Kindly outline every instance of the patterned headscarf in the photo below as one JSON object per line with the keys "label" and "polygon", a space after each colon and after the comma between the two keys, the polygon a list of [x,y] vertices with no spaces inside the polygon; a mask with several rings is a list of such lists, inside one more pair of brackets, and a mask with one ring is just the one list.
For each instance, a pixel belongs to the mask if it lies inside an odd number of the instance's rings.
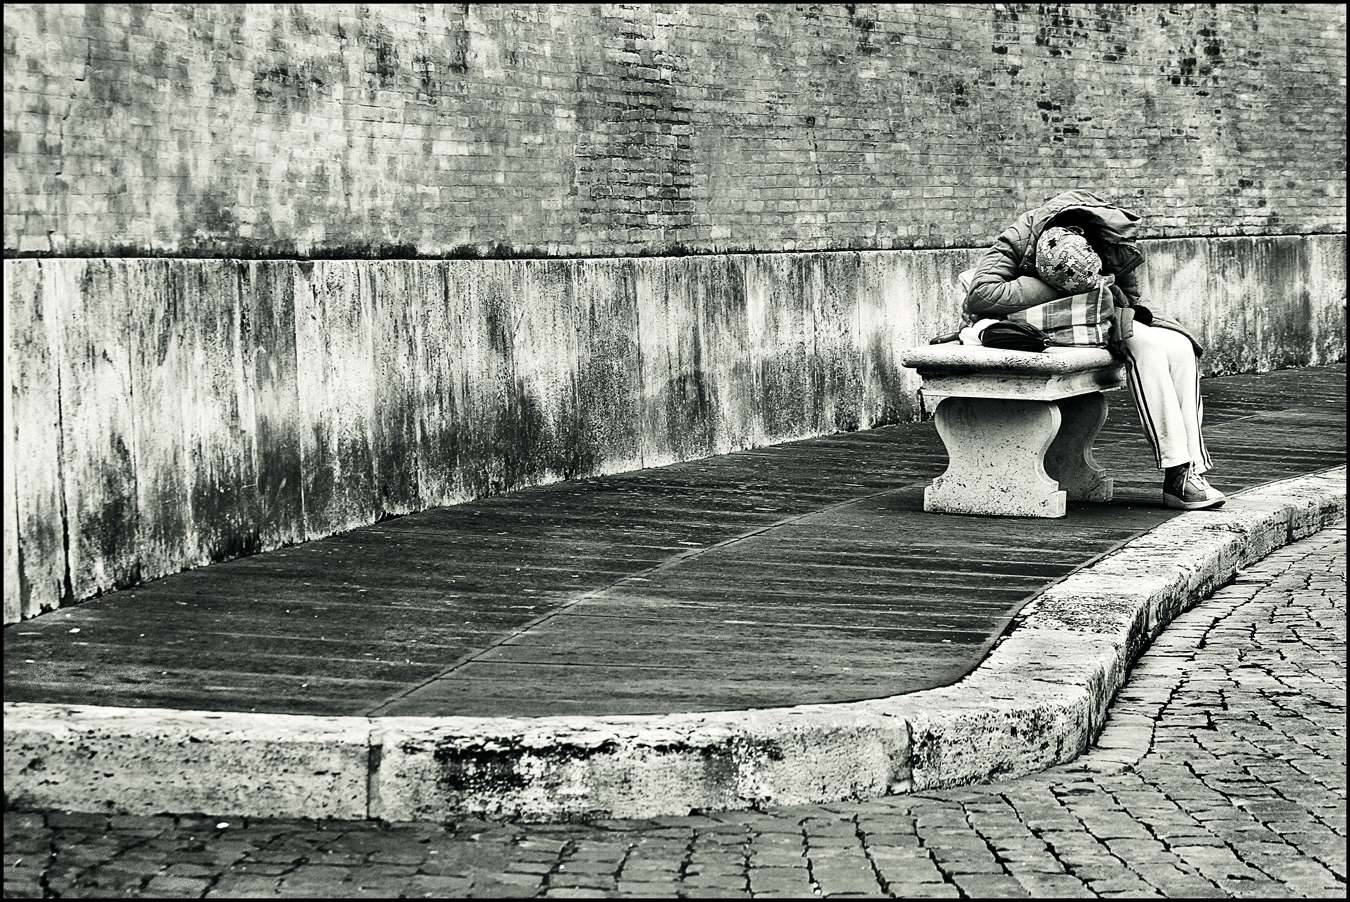
{"label": "patterned headscarf", "polygon": [[1095,286],[1102,269],[1102,260],[1077,228],[1051,227],[1043,233],[1036,246],[1036,271],[1043,281],[1060,290],[1075,293],[1084,292]]}

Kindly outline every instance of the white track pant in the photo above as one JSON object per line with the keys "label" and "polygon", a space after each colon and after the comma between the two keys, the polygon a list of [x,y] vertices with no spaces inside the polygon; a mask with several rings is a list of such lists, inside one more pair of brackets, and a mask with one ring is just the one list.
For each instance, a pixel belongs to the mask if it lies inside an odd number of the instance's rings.
{"label": "white track pant", "polygon": [[1135,321],[1133,328],[1133,337],[1126,341],[1128,383],[1147,436],[1154,449],[1159,470],[1193,461],[1196,474],[1208,471],[1212,465],[1201,434],[1203,411],[1197,363],[1191,342],[1185,335],[1169,329],[1149,326]]}

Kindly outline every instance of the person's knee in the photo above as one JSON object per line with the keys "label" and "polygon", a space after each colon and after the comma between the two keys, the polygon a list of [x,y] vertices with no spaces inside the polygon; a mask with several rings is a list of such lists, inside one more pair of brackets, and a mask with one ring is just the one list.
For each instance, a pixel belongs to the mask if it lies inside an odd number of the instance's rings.
{"label": "person's knee", "polygon": [[1156,334],[1166,330],[1152,329],[1136,325],[1133,336],[1127,340],[1126,345],[1137,366],[1144,368],[1160,365],[1165,365],[1171,356],[1166,344],[1158,339]]}
{"label": "person's knee", "polygon": [[1189,338],[1183,334],[1174,330],[1162,328],[1151,328],[1146,341],[1149,347],[1150,362],[1148,366],[1160,367],[1175,379],[1183,379],[1194,378],[1197,371],[1194,349]]}
{"label": "person's knee", "polygon": [[1169,329],[1158,328],[1151,330],[1158,336],[1159,345],[1173,364],[1185,364],[1189,366],[1194,364],[1195,356],[1194,348],[1189,338],[1182,333]]}
{"label": "person's knee", "polygon": [[1127,347],[1139,368],[1146,369],[1161,367],[1173,371],[1177,366],[1194,367],[1194,351],[1189,338],[1175,330],[1136,324],[1133,336],[1127,340]]}

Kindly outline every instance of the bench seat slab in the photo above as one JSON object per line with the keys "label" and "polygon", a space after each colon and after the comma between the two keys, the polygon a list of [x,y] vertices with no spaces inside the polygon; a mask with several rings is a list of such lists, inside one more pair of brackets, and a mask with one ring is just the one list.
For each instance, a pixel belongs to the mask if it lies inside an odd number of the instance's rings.
{"label": "bench seat slab", "polygon": [[944,372],[922,373],[924,397],[966,396],[1026,400],[1052,401],[1084,394],[1119,389],[1125,384],[1123,366],[1112,364],[1107,366],[1061,373],[1019,373],[1004,371],[969,373]]}

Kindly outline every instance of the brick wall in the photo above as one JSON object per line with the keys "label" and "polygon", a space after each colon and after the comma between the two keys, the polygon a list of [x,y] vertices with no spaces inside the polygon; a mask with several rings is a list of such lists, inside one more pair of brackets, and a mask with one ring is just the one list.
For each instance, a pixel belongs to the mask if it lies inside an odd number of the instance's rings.
{"label": "brick wall", "polygon": [[6,5],[4,21],[5,255],[112,255],[377,257],[519,255],[573,256],[982,246],[1017,211],[1066,187],[1093,187],[1146,215],[1146,237],[1344,232],[1345,8],[1332,5],[669,5]]}

